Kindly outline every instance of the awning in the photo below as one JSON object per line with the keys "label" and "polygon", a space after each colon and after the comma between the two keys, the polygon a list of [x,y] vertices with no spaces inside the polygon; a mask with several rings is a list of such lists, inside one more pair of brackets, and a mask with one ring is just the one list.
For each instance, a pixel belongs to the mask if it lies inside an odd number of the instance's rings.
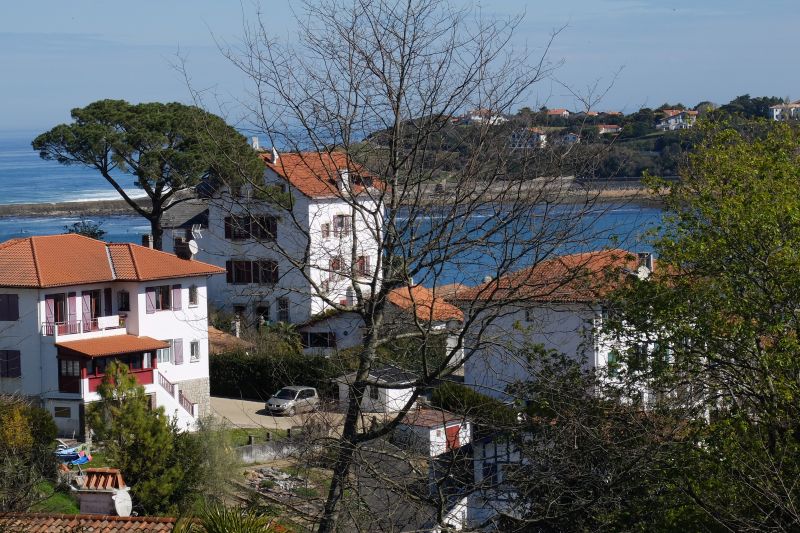
{"label": "awning", "polygon": [[80,356],[93,358],[107,356],[146,352],[170,347],[167,342],[144,336],[137,336],[125,334],[65,342],[59,342],[55,344],[59,349],[68,351]]}

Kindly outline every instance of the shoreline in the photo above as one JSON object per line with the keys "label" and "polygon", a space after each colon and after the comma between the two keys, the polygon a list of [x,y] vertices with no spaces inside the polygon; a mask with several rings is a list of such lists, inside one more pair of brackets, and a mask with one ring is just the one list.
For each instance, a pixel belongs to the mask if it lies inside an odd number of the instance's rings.
{"label": "shoreline", "polygon": [[[54,218],[84,216],[141,216],[121,198],[114,200],[93,200],[62,202],[53,202],[14,204],[0,204],[0,218],[50,217]],[[657,207],[661,205],[658,199],[651,196],[640,189],[610,189],[597,191],[587,190],[575,195],[574,202],[585,201],[587,197],[595,197],[597,202],[625,202],[639,204],[646,207]],[[147,207],[146,201],[139,200],[141,206]],[[571,201],[568,197],[564,203]]]}

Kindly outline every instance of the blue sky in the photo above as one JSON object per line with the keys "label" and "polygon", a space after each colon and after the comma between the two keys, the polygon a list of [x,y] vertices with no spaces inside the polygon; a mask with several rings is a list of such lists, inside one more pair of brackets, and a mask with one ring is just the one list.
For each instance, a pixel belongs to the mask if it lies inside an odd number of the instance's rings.
{"label": "blue sky", "polygon": [[[532,47],[541,46],[553,29],[565,26],[549,55],[552,61],[564,60],[564,65],[531,96],[530,107],[546,104],[550,107],[576,107],[576,100],[561,84],[582,92],[595,84],[603,88],[620,72],[599,108],[632,111],[644,105],[657,106],[667,101],[693,105],[704,99],[724,103],[741,94],[800,97],[800,69],[796,69],[795,54],[800,47],[800,33],[791,27],[800,13],[798,0],[566,0],[554,1],[486,0],[479,2],[484,13],[504,16],[525,11],[526,15],[518,34],[519,42]],[[139,0],[132,2],[89,0],[38,0],[34,2],[6,2],[0,14],[0,129],[42,129],[69,120],[69,110],[102,98],[121,98],[133,101],[190,101],[184,78],[173,67],[178,53],[185,57],[194,87],[213,90],[225,101],[245,97],[248,83],[220,55],[213,39],[235,42],[240,37],[243,19],[255,11],[254,1],[194,0]],[[258,3],[279,37],[291,37],[293,24],[288,1],[272,0]]]}

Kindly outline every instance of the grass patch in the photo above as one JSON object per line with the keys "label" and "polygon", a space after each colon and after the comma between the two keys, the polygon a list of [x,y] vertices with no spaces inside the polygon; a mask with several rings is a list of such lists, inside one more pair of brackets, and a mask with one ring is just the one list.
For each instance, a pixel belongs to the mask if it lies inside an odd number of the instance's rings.
{"label": "grass patch", "polygon": [[297,496],[301,498],[315,498],[319,497],[319,492],[315,488],[311,487],[297,487],[291,491]]}
{"label": "grass patch", "polygon": [[37,486],[44,499],[35,504],[31,509],[34,512],[64,514],[79,514],[80,510],[77,500],[66,487],[57,487],[53,484],[49,482],[42,482]]}
{"label": "grass patch", "polygon": [[269,432],[272,440],[280,440],[286,438],[286,431],[282,430],[258,428],[232,428],[224,430],[231,445],[235,447],[249,445],[249,436],[253,435],[255,444],[261,444],[267,442],[266,434]]}

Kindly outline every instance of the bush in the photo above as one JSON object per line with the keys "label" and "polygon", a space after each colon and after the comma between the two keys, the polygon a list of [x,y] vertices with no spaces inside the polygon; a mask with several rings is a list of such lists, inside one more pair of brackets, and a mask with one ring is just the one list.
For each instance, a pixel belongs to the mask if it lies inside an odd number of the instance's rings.
{"label": "bush", "polygon": [[495,428],[506,427],[516,425],[518,414],[516,410],[500,401],[480,393],[467,386],[450,382],[445,382],[433,390],[431,400],[433,405],[442,409],[471,418],[478,425],[489,425]]}
{"label": "bush", "polygon": [[211,394],[217,396],[265,400],[281,388],[288,385],[305,385],[317,388],[321,396],[333,396],[336,387],[332,380],[342,374],[342,368],[333,360],[321,356],[287,355],[273,356],[260,354],[228,353],[216,355],[210,358],[209,369]]}

